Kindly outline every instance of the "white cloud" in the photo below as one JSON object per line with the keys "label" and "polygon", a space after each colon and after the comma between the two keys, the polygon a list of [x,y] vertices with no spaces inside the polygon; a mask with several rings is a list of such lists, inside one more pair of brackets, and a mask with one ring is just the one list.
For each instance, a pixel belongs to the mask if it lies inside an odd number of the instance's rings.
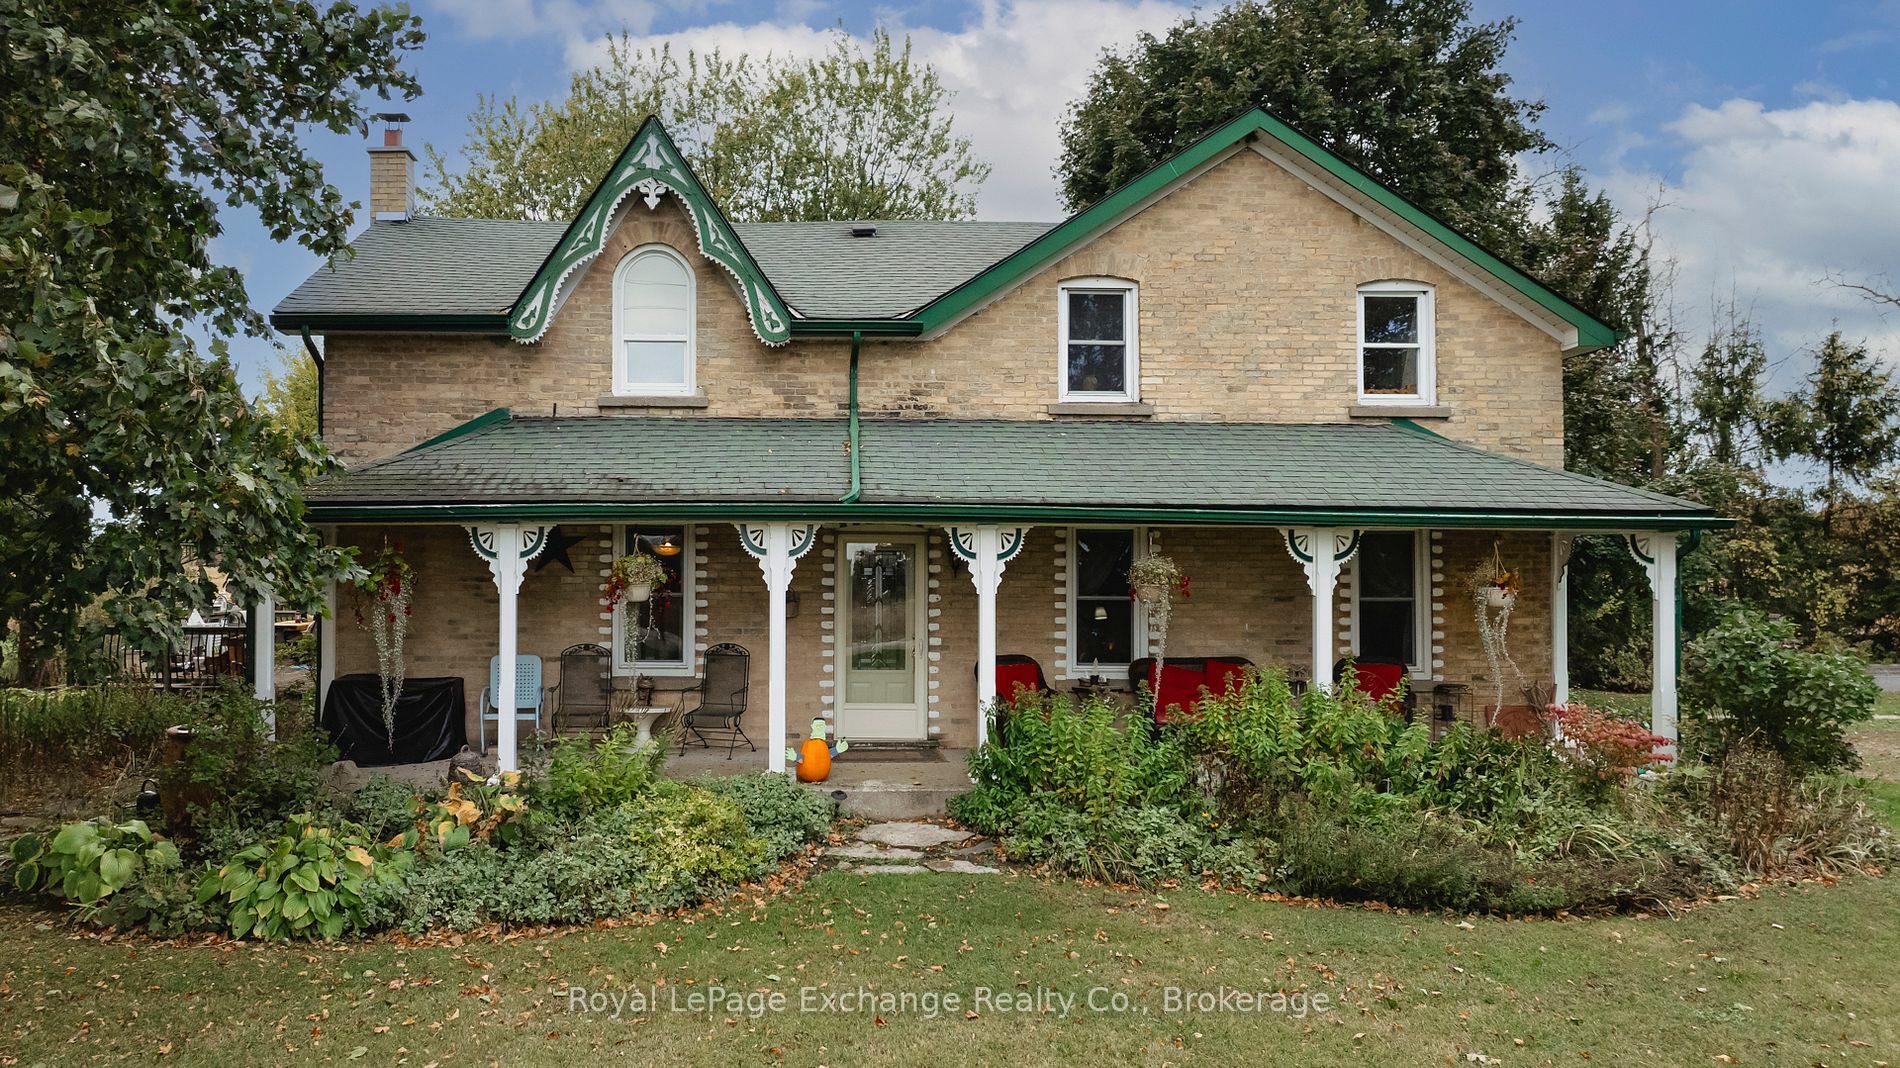
{"label": "white cloud", "polygon": [[1669,180],[1655,173],[1619,171],[1609,176],[1610,189],[1626,213],[1637,214],[1659,193],[1665,208],[1654,217],[1659,248],[1678,260],[1677,299],[1692,330],[1706,325],[1707,308],[1732,297],[1763,327],[1773,352],[1783,356],[1813,345],[1837,324],[1850,338],[1865,337],[1890,360],[1900,360],[1900,317],[1883,317],[1878,307],[1823,281],[1832,273],[1864,278],[1888,275],[1900,282],[1900,210],[1895,210],[1895,175],[1900,175],[1900,102],[1879,99],[1816,101],[1785,109],[1770,109],[1755,101],[1731,98],[1714,107],[1691,105],[1668,128],[1684,145],[1678,176]]}
{"label": "white cloud", "polygon": [[[1081,95],[1099,52],[1105,47],[1126,48],[1141,31],[1159,31],[1187,16],[1191,6],[1160,0],[1044,0],[1024,4],[987,0],[961,27],[951,30],[908,26],[892,15],[884,27],[898,37],[909,34],[915,56],[935,67],[946,87],[955,93],[951,104],[959,131],[971,138],[976,153],[994,167],[979,196],[979,215],[989,219],[1052,220],[1062,217],[1052,168],[1058,152],[1058,122],[1067,104]],[[670,44],[674,47],[809,56],[826,49],[829,30],[794,22],[768,21],[746,24],[725,22],[668,34],[635,34],[634,43],[640,47]],[[547,30],[563,34],[569,63],[578,69],[600,61],[606,30],[595,15],[577,13],[562,5],[565,20]],[[492,7],[513,7],[529,0],[492,0]]]}

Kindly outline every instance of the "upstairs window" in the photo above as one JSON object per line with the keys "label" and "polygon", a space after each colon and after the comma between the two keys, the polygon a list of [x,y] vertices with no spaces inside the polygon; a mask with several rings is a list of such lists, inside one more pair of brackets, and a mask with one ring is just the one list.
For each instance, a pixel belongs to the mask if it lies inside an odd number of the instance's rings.
{"label": "upstairs window", "polygon": [[1136,299],[1135,284],[1118,279],[1076,279],[1060,285],[1058,313],[1061,355],[1060,398],[1065,401],[1131,402],[1137,400],[1139,386]]}
{"label": "upstairs window", "polygon": [[696,389],[694,345],[695,309],[694,275],[688,263],[669,246],[650,245],[635,250],[622,261],[614,275],[614,392],[621,395],[688,394]]}
{"label": "upstairs window", "polygon": [[1414,282],[1377,282],[1359,288],[1359,393],[1362,403],[1393,403],[1432,404],[1435,390],[1433,295],[1430,287]]}

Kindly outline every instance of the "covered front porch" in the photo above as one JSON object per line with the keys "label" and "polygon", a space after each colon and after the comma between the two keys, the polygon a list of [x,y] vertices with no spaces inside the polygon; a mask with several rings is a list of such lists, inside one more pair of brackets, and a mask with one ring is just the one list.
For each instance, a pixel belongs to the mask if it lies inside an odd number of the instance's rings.
{"label": "covered front porch", "polygon": [[[873,422],[859,445],[858,488],[834,495],[839,424],[830,420],[590,419],[502,419],[349,473],[312,494],[328,535],[344,545],[404,540],[418,574],[410,675],[460,676],[469,697],[488,687],[494,708],[536,704],[486,668],[529,654],[552,666],[574,644],[601,646],[621,687],[648,676],[661,696],[700,684],[715,646],[745,650],[747,691],[737,752],[695,751],[690,760],[779,771],[814,719],[860,748],[839,761],[837,776],[880,760],[872,744],[945,753],[983,744],[984,710],[997,698],[998,661],[1032,661],[1051,690],[1132,699],[1131,665],[1161,650],[1147,611],[1128,598],[1127,563],[1156,553],[1172,557],[1192,582],[1172,613],[1166,657],[1235,659],[1328,686],[1342,657],[1401,663],[1426,712],[1486,723],[1567,694],[1564,564],[1577,537],[1617,537],[1645,565],[1656,625],[1655,733],[1674,738],[1676,533],[1719,523],[1696,505],[1485,454],[1402,426]],[[657,613],[637,618],[641,649],[628,650],[629,615],[604,597],[611,561],[638,547],[675,548]],[[1505,664],[1491,658],[1472,609],[1470,575],[1499,564],[1520,582]],[[320,684],[375,665],[365,637],[331,615],[321,637]],[[468,720],[470,739],[485,730],[502,767],[519,766],[525,732],[557,726],[558,692],[534,722]],[[1084,460],[1101,454],[1120,458],[1119,501],[1106,505],[1089,487]],[[653,470],[651,446],[659,433],[696,460],[671,473]],[[881,763],[960,768],[961,759],[890,757]]]}

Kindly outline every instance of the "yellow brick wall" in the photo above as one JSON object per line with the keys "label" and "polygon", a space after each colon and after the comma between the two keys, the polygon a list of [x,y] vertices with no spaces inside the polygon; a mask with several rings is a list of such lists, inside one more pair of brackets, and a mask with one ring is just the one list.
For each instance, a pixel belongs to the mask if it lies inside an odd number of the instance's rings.
{"label": "yellow brick wall", "polygon": [[[1558,342],[1252,151],[1244,150],[929,341],[866,342],[861,362],[861,401],[867,415],[1043,419],[1057,396],[1056,284],[1067,277],[1113,275],[1140,283],[1141,394],[1161,419],[1298,422],[1345,420],[1355,400],[1357,286],[1377,279],[1415,279],[1436,287],[1438,399],[1453,415],[1432,425],[1449,436],[1550,464],[1562,463],[1561,363]],[[351,464],[397,451],[493,408],[507,406],[522,414],[593,414],[611,387],[611,277],[625,252],[648,242],[668,243],[695,265],[698,289],[698,379],[707,408],[621,411],[624,416],[837,416],[845,410],[848,346],[837,341],[802,341],[771,349],[754,338],[735,286],[724,270],[699,255],[682,209],[671,198],[654,211],[636,202],[604,254],[591,265],[540,343],[527,347],[503,338],[444,335],[332,335],[326,338],[326,438]]]}

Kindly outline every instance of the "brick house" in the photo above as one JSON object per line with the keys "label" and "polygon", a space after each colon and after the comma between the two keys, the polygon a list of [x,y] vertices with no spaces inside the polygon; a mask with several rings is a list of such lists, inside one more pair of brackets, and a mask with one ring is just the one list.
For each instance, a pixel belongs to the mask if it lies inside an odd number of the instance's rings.
{"label": "brick house", "polygon": [[[1702,505],[1563,472],[1562,360],[1615,343],[1610,328],[1265,113],[1251,112],[1062,223],[942,222],[731,223],[708,196],[658,122],[647,121],[575,221],[535,222],[434,218],[412,214],[413,158],[394,130],[373,153],[372,215],[351,259],[319,271],[274,309],[273,324],[321,346],[322,435],[350,470],[310,491],[312,517],[333,541],[366,547],[399,538],[418,577],[407,659],[410,676],[461,676],[469,696],[487,686],[490,656],[556,658],[578,643],[609,649],[613,675],[683,688],[700,673],[708,647],[733,641],[752,651],[748,730],[762,766],[782,770],[788,727],[823,715],[843,738],[964,748],[981,743],[998,654],[1033,657],[1057,691],[1102,681],[1123,689],[1155,637],[1126,580],[1131,560],[1165,552],[1192,580],[1172,614],[1168,658],[1236,657],[1329,685],[1340,658],[1405,665],[1421,710],[1483,720],[1566,693],[1564,564],[1577,536],[1619,537],[1647,567],[1656,611],[1655,730],[1673,738],[1677,536],[1726,524]],[[1509,636],[1513,675],[1501,703],[1474,611],[1470,575],[1496,562],[1522,577]],[[636,548],[663,553],[669,580],[641,611],[638,660],[628,659],[629,606],[605,601],[609,563]],[[360,628],[324,623],[319,683],[376,666]],[[504,767],[517,758],[514,720],[492,723]]]}

